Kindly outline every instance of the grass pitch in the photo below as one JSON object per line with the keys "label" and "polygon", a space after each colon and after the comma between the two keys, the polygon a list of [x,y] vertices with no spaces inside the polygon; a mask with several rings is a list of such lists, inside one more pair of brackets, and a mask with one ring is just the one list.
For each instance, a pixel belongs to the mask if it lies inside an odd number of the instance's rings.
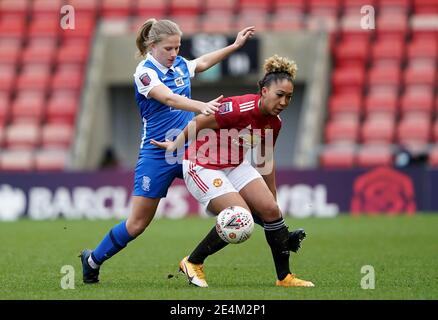
{"label": "grass pitch", "polygon": [[[229,246],[206,260],[205,270],[209,288],[205,289],[189,286],[185,278],[176,274],[179,260],[189,253],[212,226],[215,219],[189,218],[180,220],[158,219],[137,239],[129,244],[127,248],[106,262],[102,268],[100,276],[101,282],[95,286],[82,284],[80,260],[76,257],[82,248],[93,248],[117,221],[72,221],[68,220],[42,221],[22,220],[18,222],[0,223],[0,299],[88,299],[221,300],[237,300],[352,299],[438,299],[438,214],[425,214],[412,217],[356,217],[344,216],[332,219],[286,219],[290,229],[304,227],[309,235],[298,254],[291,253],[292,269],[299,277],[315,282],[316,288],[275,288],[275,272],[269,248],[265,241],[262,229],[258,225],[251,239],[242,244]],[[61,268],[65,265],[71,265],[75,271],[74,289],[65,290],[61,288]],[[367,274],[361,273],[361,268],[366,265],[373,266],[375,273],[375,289],[361,289],[361,279]]]}

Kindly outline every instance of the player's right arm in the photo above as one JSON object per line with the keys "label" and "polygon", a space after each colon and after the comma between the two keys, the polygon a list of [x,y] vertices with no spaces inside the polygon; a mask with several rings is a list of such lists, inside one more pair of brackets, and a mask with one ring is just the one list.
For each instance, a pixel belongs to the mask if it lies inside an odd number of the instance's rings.
{"label": "player's right arm", "polygon": [[163,105],[172,107],[178,109],[195,112],[203,114],[212,114],[217,111],[220,104],[218,101],[222,97],[219,97],[207,103],[195,100],[176,94],[170,89],[162,83],[157,74],[153,69],[145,67],[138,67],[134,76],[134,77],[138,92],[148,98],[152,98],[158,101]]}

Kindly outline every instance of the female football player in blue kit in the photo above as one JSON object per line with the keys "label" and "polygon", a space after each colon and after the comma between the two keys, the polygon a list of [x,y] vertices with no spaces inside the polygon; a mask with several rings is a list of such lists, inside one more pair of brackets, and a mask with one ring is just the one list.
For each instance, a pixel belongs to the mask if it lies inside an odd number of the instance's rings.
{"label": "female football player in blue kit", "polygon": [[136,100],[143,123],[143,129],[138,160],[135,170],[134,187],[132,202],[132,210],[127,220],[123,221],[112,228],[94,250],[83,250],[80,255],[82,266],[84,283],[95,283],[99,281],[99,271],[102,263],[124,248],[131,241],[141,234],[152,221],[161,198],[166,197],[168,188],[176,177],[182,178],[182,167],[181,162],[170,164],[166,162],[164,150],[150,144],[151,139],[163,141],[169,131],[182,130],[193,117],[195,112],[207,115],[214,113],[219,105],[218,101],[221,97],[206,103],[191,99],[191,89],[190,78],[194,77],[195,73],[203,72],[224,59],[229,55],[244,45],[248,38],[253,36],[255,27],[246,27],[238,33],[234,43],[228,46],[204,55],[190,61],[178,55],[182,33],[177,24],[168,20],[161,20],[149,19],[141,27],[137,35],[136,44],[140,55],[145,58],[138,65],[134,74]]}

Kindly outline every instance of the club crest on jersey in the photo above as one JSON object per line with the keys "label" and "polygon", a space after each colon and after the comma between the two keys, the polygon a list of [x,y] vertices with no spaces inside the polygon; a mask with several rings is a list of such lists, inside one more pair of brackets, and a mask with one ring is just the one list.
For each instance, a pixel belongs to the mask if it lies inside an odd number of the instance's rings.
{"label": "club crest on jersey", "polygon": [[221,104],[218,109],[218,113],[221,114],[225,114],[233,111],[233,109],[232,102],[230,101]]}
{"label": "club crest on jersey", "polygon": [[151,80],[151,79],[147,73],[144,74],[140,76],[140,81],[141,81],[143,85],[148,86],[150,84]]}
{"label": "club crest on jersey", "polygon": [[150,185],[151,179],[147,176],[143,176],[142,185],[142,189],[145,191],[150,191]]}
{"label": "club crest on jersey", "polygon": [[179,77],[174,80],[177,87],[183,86],[184,85],[184,81],[182,77]]}

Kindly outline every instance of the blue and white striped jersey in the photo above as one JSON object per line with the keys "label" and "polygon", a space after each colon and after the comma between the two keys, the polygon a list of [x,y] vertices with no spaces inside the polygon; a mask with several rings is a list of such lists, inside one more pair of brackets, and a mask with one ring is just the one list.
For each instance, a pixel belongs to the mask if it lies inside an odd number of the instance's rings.
{"label": "blue and white striped jersey", "polygon": [[142,135],[140,146],[140,156],[146,155],[150,158],[159,159],[165,157],[165,150],[159,148],[150,144],[150,139],[154,139],[158,141],[163,141],[170,136],[173,138],[177,136],[194,116],[195,113],[172,108],[172,106],[167,106],[152,98],[147,96],[152,88],[161,84],[165,85],[176,94],[191,98],[191,87],[190,78],[195,75],[196,62],[187,60],[178,55],[170,69],[162,65],[148,53],[146,59],[141,61],[137,67],[134,76],[134,81],[136,100],[141,116],[143,124]]}

